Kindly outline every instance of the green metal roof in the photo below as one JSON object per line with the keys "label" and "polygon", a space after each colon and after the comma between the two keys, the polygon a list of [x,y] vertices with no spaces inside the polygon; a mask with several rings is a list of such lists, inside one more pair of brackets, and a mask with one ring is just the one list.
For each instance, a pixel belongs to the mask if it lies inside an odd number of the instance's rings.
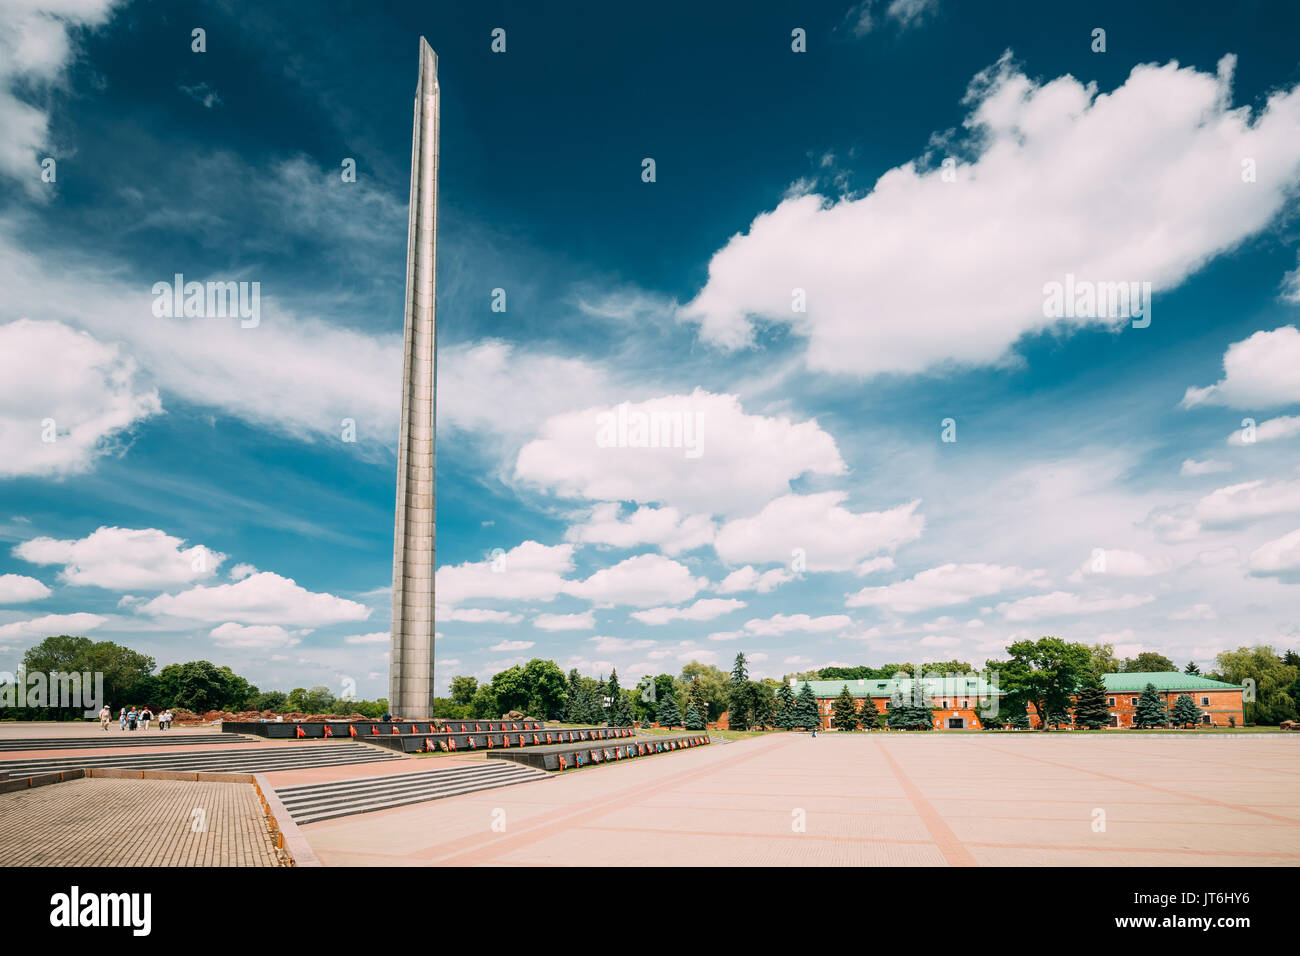
{"label": "green metal roof", "polygon": [[[914,679],[908,678],[900,680],[856,679],[798,681],[791,684],[796,696],[805,683],[811,685],[814,696],[821,699],[838,697],[844,685],[848,687],[850,694],[856,697],[893,697],[896,693],[905,696],[910,695]],[[938,698],[986,697],[1002,694],[980,677],[922,677],[927,696]]]}
{"label": "green metal roof", "polygon": [[[1241,686],[1177,672],[1107,673],[1101,677],[1107,691],[1114,693],[1141,693],[1149,682],[1159,691],[1242,690]],[[907,678],[899,680],[860,679],[795,681],[791,685],[796,695],[805,683],[811,685],[815,697],[819,699],[836,698],[846,685],[853,696],[892,697],[897,694],[910,695],[913,679]],[[950,698],[1001,696],[1004,692],[980,677],[922,677],[928,698]]]}
{"label": "green metal roof", "polygon": [[1108,692],[1142,692],[1148,683],[1153,684],[1158,691],[1231,690],[1242,690],[1241,686],[1222,682],[1196,675],[1191,675],[1171,671],[1163,672],[1110,673],[1101,676]]}

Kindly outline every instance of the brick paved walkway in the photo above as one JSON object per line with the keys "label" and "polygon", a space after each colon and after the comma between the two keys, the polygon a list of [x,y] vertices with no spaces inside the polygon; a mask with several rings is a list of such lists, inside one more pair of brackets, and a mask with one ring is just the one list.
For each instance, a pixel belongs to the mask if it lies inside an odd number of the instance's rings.
{"label": "brick paved walkway", "polygon": [[86,778],[0,795],[0,867],[29,865],[131,867],[180,866],[276,866],[280,864],[252,784],[98,778]]}
{"label": "brick paved walkway", "polygon": [[960,735],[776,735],[574,772],[540,786],[531,784],[306,825],[301,830],[324,865],[944,865],[1089,866],[1300,865],[1300,736],[1170,737],[1116,734],[987,735],[974,732]]}

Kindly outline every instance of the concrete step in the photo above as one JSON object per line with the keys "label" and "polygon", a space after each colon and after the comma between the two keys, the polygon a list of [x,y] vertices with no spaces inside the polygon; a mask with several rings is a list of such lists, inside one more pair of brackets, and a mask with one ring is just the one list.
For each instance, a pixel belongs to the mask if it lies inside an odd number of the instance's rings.
{"label": "concrete step", "polygon": [[299,746],[260,746],[229,751],[149,754],[113,754],[60,757],[6,761],[0,762],[0,770],[7,770],[15,776],[82,767],[152,770],[204,771],[249,773],[407,759],[396,753],[358,744],[344,743],[322,745],[318,743]]}
{"label": "concrete step", "polygon": [[496,762],[479,766],[466,766],[430,771],[280,788],[275,791],[296,823],[302,824],[436,800],[452,796],[544,779],[548,774],[520,766]]}
{"label": "concrete step", "polygon": [[70,737],[0,739],[0,751],[15,751],[73,749],[90,749],[157,746],[198,746],[247,742],[242,738],[227,734],[190,734],[150,731],[146,735],[143,731],[120,733],[115,726],[110,735]]}

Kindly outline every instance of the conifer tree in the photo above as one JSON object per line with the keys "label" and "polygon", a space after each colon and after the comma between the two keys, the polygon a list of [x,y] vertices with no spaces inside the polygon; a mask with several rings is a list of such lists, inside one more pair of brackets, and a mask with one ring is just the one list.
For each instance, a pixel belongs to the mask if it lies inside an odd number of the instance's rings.
{"label": "conifer tree", "polygon": [[616,669],[611,670],[611,676],[607,686],[607,692],[611,699],[608,720],[611,727],[624,727],[631,726],[634,720],[633,710],[626,696],[619,686]]}
{"label": "conifer tree", "polygon": [[1089,730],[1100,729],[1109,725],[1110,716],[1105,685],[1096,673],[1090,671],[1085,676],[1077,694],[1075,709],[1075,722],[1078,727]]}
{"label": "conifer tree", "polygon": [[734,730],[746,730],[749,724],[752,696],[746,669],[746,660],[743,653],[737,653],[730,679],[729,708],[729,727]]}
{"label": "conifer tree", "polygon": [[1011,716],[1010,723],[1011,727],[1016,730],[1027,730],[1031,729],[1031,722],[1025,705],[1021,704],[1017,711]]}
{"label": "conifer tree", "polygon": [[683,726],[683,719],[673,694],[664,694],[658,705],[657,720],[660,725],[667,728]]}
{"label": "conifer tree", "polygon": [[873,700],[869,693],[863,702],[859,715],[859,723],[863,730],[872,730],[879,729],[880,725],[880,717]]}
{"label": "conifer tree", "polygon": [[1166,727],[1169,722],[1169,714],[1153,683],[1148,683],[1139,698],[1132,723],[1135,728]]}
{"label": "conifer tree", "polygon": [[918,677],[914,679],[913,724],[913,729],[922,730],[934,730],[934,708],[926,692],[927,688],[923,679]]}
{"label": "conifer tree", "polygon": [[703,720],[700,716],[696,707],[693,703],[688,706],[684,722],[685,729],[695,731],[705,730],[705,725]]}
{"label": "conifer tree", "polygon": [[1071,725],[1071,719],[1068,711],[1063,708],[1057,707],[1049,710],[1047,723],[1059,730],[1063,727],[1067,727]]}
{"label": "conifer tree", "polygon": [[923,679],[914,678],[908,692],[904,693],[899,685],[895,689],[886,718],[886,725],[891,729],[914,730],[932,730],[934,726],[934,710],[928,698]]}
{"label": "conifer tree", "polygon": [[769,688],[763,682],[749,681],[751,714],[752,716],[751,725],[759,730],[773,725],[775,701]]}
{"label": "conifer tree", "polygon": [[694,706],[703,723],[707,725],[708,713],[708,704],[702,681],[698,675],[692,679],[688,688],[687,695],[688,705]]}
{"label": "conifer tree", "polygon": [[1190,694],[1182,693],[1176,700],[1171,713],[1171,723],[1176,726],[1194,726],[1200,723],[1202,718],[1202,711],[1198,708]]}
{"label": "conifer tree", "polygon": [[821,721],[816,698],[809,683],[805,680],[796,698],[791,722],[793,727],[799,727],[805,729],[820,727]]}
{"label": "conifer tree", "polygon": [[834,703],[833,708],[832,724],[837,730],[849,732],[856,730],[859,724],[859,718],[857,708],[847,685],[844,684]]}
{"label": "conifer tree", "polygon": [[576,668],[569,671],[566,695],[566,705],[564,715],[564,721],[568,723],[585,723],[587,710],[585,700],[582,690],[581,676]]}
{"label": "conifer tree", "polygon": [[1198,666],[1194,661],[1190,661],[1187,665],[1183,674],[1195,676],[1200,676],[1200,671]]}
{"label": "conifer tree", "polygon": [[795,695],[788,681],[783,680],[777,690],[775,698],[776,708],[774,719],[775,726],[780,729],[791,730],[794,726],[795,702]]}

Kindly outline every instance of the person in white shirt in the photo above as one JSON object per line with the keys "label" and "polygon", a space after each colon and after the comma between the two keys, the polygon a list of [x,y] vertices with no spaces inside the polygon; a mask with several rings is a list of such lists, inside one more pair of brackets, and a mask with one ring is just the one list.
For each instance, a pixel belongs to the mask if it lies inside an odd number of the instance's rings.
{"label": "person in white shirt", "polygon": [[111,711],[106,703],[98,714],[102,730],[107,733],[108,730],[108,726],[111,719]]}

